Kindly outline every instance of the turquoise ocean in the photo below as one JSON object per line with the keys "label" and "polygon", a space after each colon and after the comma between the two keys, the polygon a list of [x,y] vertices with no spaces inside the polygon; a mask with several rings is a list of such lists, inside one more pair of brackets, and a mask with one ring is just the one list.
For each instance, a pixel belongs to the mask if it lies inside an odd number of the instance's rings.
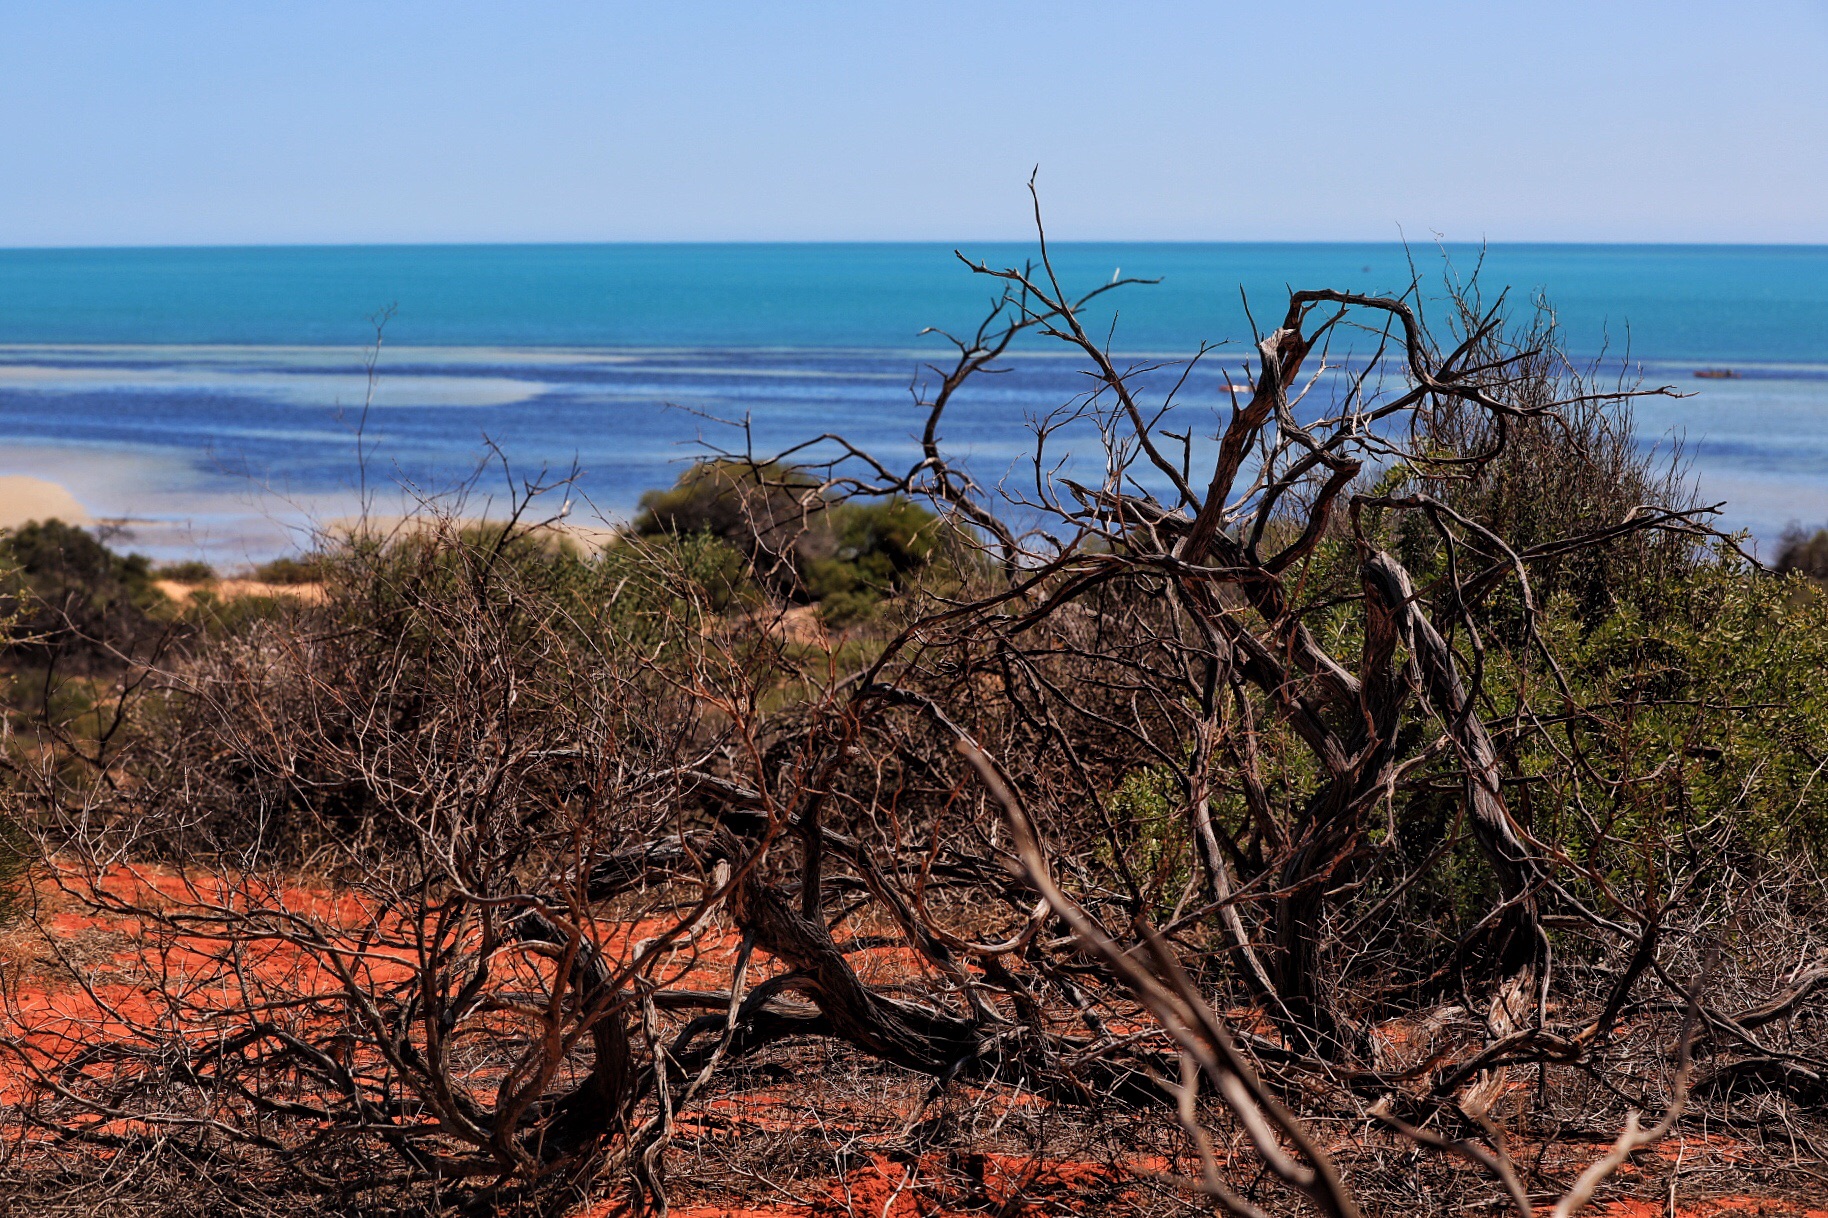
{"label": "turquoise ocean", "polygon": [[[364,439],[377,508],[460,483],[494,446],[516,478],[577,467],[578,521],[625,519],[644,490],[669,483],[704,446],[769,449],[829,431],[895,459],[908,456],[918,419],[909,385],[948,348],[924,328],[969,332],[997,289],[939,244],[811,245],[548,245],[0,250],[0,474],[28,474],[63,484],[94,518],[123,521],[128,544],[166,559],[201,555],[228,567],[298,545],[311,523],[349,515],[357,501],[356,424],[369,391],[364,362],[377,312],[390,307]],[[1197,432],[1217,428],[1224,380],[1250,352],[1251,321],[1277,318],[1288,286],[1398,291],[1418,272],[1438,313],[1443,275],[1476,276],[1488,303],[1504,288],[1520,306],[1539,296],[1553,305],[1568,352],[1682,394],[1637,403],[1637,438],[1647,446],[1680,443],[1707,497],[1726,502],[1725,524],[1751,530],[1766,551],[1788,524],[1828,524],[1828,247],[1310,244],[1074,244],[1053,247],[1056,269],[1069,287],[1092,288],[1119,273],[1161,281],[1122,289],[1097,319],[1115,351],[1142,364],[1174,359],[1216,342],[1183,393]],[[1033,342],[957,401],[943,434],[983,482],[1033,480],[1031,423],[1083,390],[1078,360]],[[959,248],[997,267],[1033,258],[1031,245],[982,243]],[[1049,452],[1070,462],[1096,460],[1093,435],[1066,433]],[[472,510],[506,488],[498,461],[476,482]],[[1375,344],[1367,334],[1334,345],[1347,365]],[[1696,378],[1709,368],[1732,368],[1733,379]],[[1144,376],[1158,387],[1174,368]]]}

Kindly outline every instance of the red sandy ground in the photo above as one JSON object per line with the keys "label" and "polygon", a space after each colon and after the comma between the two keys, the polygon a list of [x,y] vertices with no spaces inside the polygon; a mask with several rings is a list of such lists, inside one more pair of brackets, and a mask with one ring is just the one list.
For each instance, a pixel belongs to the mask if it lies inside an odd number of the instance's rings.
{"label": "red sandy ground", "polygon": [[[899,1164],[880,1162],[850,1174],[842,1186],[835,1184],[814,1205],[728,1207],[719,1205],[672,1207],[671,1218],[865,1218],[962,1218],[966,1215],[1059,1213],[1061,1201],[1076,1188],[1110,1183],[1108,1170],[1092,1164],[1063,1164],[1042,1175],[1003,1176],[986,1194],[986,1205],[968,1210],[941,1210],[916,1187],[906,1187],[907,1170]],[[1677,1203],[1676,1218],[1828,1218],[1828,1209],[1747,1197],[1731,1197],[1707,1201]],[[1594,1218],[1668,1218],[1667,1199],[1615,1201],[1583,1210]],[[617,1211],[608,1202],[578,1213],[574,1218],[615,1218]],[[1007,1203],[1019,1195],[1029,1203],[1013,1209]]]}
{"label": "red sandy ground", "polygon": [[[130,919],[96,915],[61,897],[44,901],[34,917],[0,937],[0,985],[7,1000],[0,1014],[0,1036],[19,1037],[48,1061],[105,1037],[125,1036],[130,1025],[154,1021],[162,1013],[148,979],[164,970],[185,970],[208,978],[215,957],[210,952],[164,941],[153,947],[146,927]],[[837,1214],[881,1218],[944,1218],[956,1214],[1041,1214],[1077,1210],[1075,1194],[1113,1195],[1124,1183],[1113,1168],[1101,1163],[1033,1160],[1021,1156],[983,1153],[905,1163],[877,1156],[797,1193],[802,1201],[778,1204],[694,1205],[673,1207],[674,1218],[836,1218]],[[1744,1196],[1678,1203],[1676,1218],[1828,1218],[1828,1208]],[[665,983],[686,988],[714,988],[728,984],[728,967],[737,941],[726,931],[706,931],[687,960]],[[360,920],[364,911],[358,897],[308,888],[288,888],[282,896],[286,906],[321,917]],[[108,875],[110,891],[186,900],[185,881],[156,869],[120,869]],[[261,973],[306,988],[332,988],[321,970],[295,953],[273,949],[256,964]],[[914,957],[899,948],[858,953],[856,965],[865,978],[880,985],[921,966]],[[1659,1186],[1653,1199],[1616,1201],[1586,1210],[1599,1218],[1669,1218],[1668,1200]],[[1684,1154],[1707,1153],[1716,1163],[1732,1163],[1741,1148],[1723,1138],[1687,1138]],[[29,1084],[0,1064],[0,1107],[21,1101]],[[699,1107],[706,1120],[681,1119],[682,1133],[707,1130],[732,1103],[715,1099]],[[748,1107],[741,1124],[761,1128],[786,1121]],[[59,965],[60,953],[90,972],[89,985],[80,985]],[[610,1218],[615,1206],[606,1202],[578,1212],[573,1218]],[[631,942],[660,931],[661,926],[635,923],[626,932]],[[1653,1151],[1667,1158],[1678,1153],[1672,1142]],[[1159,1171],[1166,1165],[1138,1163],[1131,1166]],[[763,961],[751,980],[768,975]],[[1402,1030],[1391,1028],[1388,1037],[1400,1042]]]}

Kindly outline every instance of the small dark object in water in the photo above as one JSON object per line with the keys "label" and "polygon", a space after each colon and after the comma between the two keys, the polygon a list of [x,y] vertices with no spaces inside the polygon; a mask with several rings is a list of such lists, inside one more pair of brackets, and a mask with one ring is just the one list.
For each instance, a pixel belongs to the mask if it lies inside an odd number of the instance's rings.
{"label": "small dark object in water", "polygon": [[1698,370],[1695,374],[1696,378],[1707,379],[1738,379],[1740,375],[1737,371],[1730,369],[1715,368]]}

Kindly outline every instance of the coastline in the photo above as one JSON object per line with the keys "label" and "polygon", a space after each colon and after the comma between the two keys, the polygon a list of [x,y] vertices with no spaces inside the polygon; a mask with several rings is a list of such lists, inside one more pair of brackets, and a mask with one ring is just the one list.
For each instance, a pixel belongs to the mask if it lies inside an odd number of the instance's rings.
{"label": "coastline", "polygon": [[[465,515],[489,516],[514,479],[563,476],[576,461],[574,522],[600,520],[605,530],[634,512],[643,492],[671,485],[684,463],[715,447],[765,453],[825,431],[843,434],[893,463],[913,459],[920,414],[908,391],[920,361],[907,350],[477,347],[387,346],[369,411],[359,347],[86,345],[0,346],[0,473],[59,488],[69,498],[19,499],[21,518],[80,511],[160,562],[202,558],[225,571],[299,549],[321,525],[355,516],[359,502],[358,425],[374,515],[394,518],[422,499],[472,482]],[[1828,515],[1828,364],[1738,361],[1731,379],[1696,378],[1703,361],[1647,363],[1642,384],[1675,391],[1635,403],[1635,439],[1646,447],[1680,444],[1707,502],[1726,502],[1721,527],[1749,530],[1769,551],[1788,526],[1816,527]],[[964,394],[946,418],[941,439],[988,487],[1010,476],[1020,488],[1031,478],[1029,425],[1083,390],[1072,357],[1043,350],[1020,352],[1003,378]],[[1235,363],[1214,356],[1188,386],[1195,464],[1205,461],[1224,378],[1238,379]],[[1097,452],[1095,432],[1057,435],[1048,451],[1083,462]],[[745,419],[749,435],[724,424]]]}
{"label": "coastline", "polygon": [[[117,550],[146,554],[159,563],[202,558],[231,580],[272,558],[309,549],[319,537],[347,533],[358,518],[347,496],[323,497],[309,503],[251,489],[213,491],[160,483],[170,469],[156,459],[127,453],[39,449],[30,454],[43,468],[56,467],[68,480],[56,481],[32,474],[0,472],[0,530],[12,530],[31,522],[52,519],[106,532]],[[617,533],[616,522],[582,515],[548,527],[587,551],[611,544]],[[409,497],[394,494],[376,497],[380,510],[370,511],[368,528],[384,532],[411,525]],[[483,510],[461,512],[467,520],[485,521],[494,517],[485,502]],[[92,463],[90,476],[67,474],[85,461]],[[10,448],[0,455],[0,469],[18,452]]]}

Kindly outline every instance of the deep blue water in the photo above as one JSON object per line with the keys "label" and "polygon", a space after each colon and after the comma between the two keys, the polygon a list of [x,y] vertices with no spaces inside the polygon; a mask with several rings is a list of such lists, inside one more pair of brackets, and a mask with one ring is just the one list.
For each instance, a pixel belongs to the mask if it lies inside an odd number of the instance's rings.
{"label": "deep blue water", "polygon": [[[366,390],[361,361],[375,311],[393,304],[368,429],[371,481],[447,487],[494,441],[519,471],[578,462],[585,499],[611,517],[629,512],[642,490],[669,482],[698,439],[739,446],[744,436],[712,420],[749,418],[760,450],[829,429],[899,457],[917,423],[907,390],[922,361],[945,351],[922,327],[970,328],[997,287],[936,245],[618,245],[0,251],[0,473],[29,473],[65,484],[95,516],[135,517],[136,543],[165,555],[202,551],[229,563],[286,545],[286,525],[348,510],[355,480],[353,426]],[[1828,521],[1828,247],[1505,246],[1489,248],[1374,245],[1129,245],[1057,246],[1054,264],[1067,284],[1089,288],[1122,274],[1162,279],[1114,294],[1117,315],[1100,314],[1115,349],[1140,355],[1186,353],[1203,341],[1233,343],[1189,385],[1194,406],[1215,406],[1220,373],[1250,350],[1243,295],[1259,324],[1274,324],[1285,285],[1387,291],[1407,285],[1412,260],[1437,310],[1443,273],[1479,274],[1487,300],[1507,285],[1518,303],[1546,293],[1570,352],[1641,361],[1648,379],[1695,395],[1640,404],[1637,429],[1645,444],[1683,436],[1705,490],[1729,503],[1728,521],[1772,538],[1787,523]],[[944,433],[984,480],[1023,476],[1029,420],[1070,399],[1080,387],[1075,361],[1030,343],[1002,376],[961,397]],[[982,244],[964,250],[997,266],[1033,257],[1031,246]],[[1695,380],[1697,368],[1726,365],[1743,373],[1736,381]]]}

